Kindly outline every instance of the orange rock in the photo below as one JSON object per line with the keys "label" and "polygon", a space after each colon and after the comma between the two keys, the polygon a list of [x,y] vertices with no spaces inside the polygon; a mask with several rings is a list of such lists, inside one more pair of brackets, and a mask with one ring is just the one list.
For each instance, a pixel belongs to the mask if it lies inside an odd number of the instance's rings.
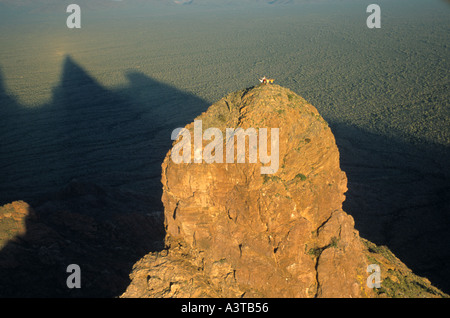
{"label": "orange rock", "polygon": [[[169,250],[168,256],[150,255],[139,262],[131,275],[132,283],[122,297],[365,297],[377,295],[366,287],[367,250],[354,226],[353,218],[341,210],[348,184],[346,176],[340,168],[338,148],[331,130],[315,108],[293,92],[277,85],[261,85],[254,88],[233,93],[213,105],[195,120],[202,120],[203,130],[213,127],[224,131],[228,128],[279,128],[279,170],[273,175],[260,175],[261,163],[211,163],[174,163],[169,152],[162,165],[163,202],[165,209],[166,244]],[[185,127],[193,132],[193,123]],[[203,148],[209,143],[203,141]]]}
{"label": "orange rock", "polygon": [[0,207],[0,228],[3,233],[0,236],[0,245],[4,244],[9,240],[17,236],[25,235],[26,231],[26,220],[29,215],[32,211],[31,207],[25,202],[21,201],[16,201]]}

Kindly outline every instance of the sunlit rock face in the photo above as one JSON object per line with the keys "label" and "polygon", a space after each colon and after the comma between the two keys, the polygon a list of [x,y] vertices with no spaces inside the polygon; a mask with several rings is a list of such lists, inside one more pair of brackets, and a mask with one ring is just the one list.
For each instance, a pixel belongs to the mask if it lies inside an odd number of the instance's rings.
{"label": "sunlit rock face", "polygon": [[[130,277],[132,281],[122,297],[375,297],[382,296],[424,297],[444,295],[426,280],[416,276],[389,251],[361,238],[354,226],[353,218],[341,209],[347,189],[347,179],[339,164],[339,152],[330,128],[313,106],[291,91],[277,85],[263,84],[258,86],[232,93],[219,101],[172,137],[175,141],[162,164],[163,201],[166,233],[164,250],[148,254],[135,264]],[[235,139],[237,145],[232,157],[226,150],[234,137],[227,135],[227,128],[236,131],[240,128],[250,136],[253,128],[259,140],[245,139],[245,150],[239,154],[239,136]],[[379,277],[390,284],[381,290],[373,288],[375,280],[368,279],[367,267],[373,263],[382,265],[384,273]],[[249,160],[253,148],[258,148],[258,160]],[[263,166],[273,166],[271,173],[262,173]],[[260,134],[264,128],[271,132],[267,135]],[[270,153],[271,161],[261,160]]]}
{"label": "sunlit rock face", "polygon": [[[279,163],[271,174],[261,174],[261,159],[255,163],[247,163],[252,144],[247,140],[245,165],[236,159],[233,163],[174,164],[168,154],[164,162],[162,179],[164,190],[163,198],[167,231],[166,242],[171,245],[181,243],[200,254],[205,272],[215,272],[218,265],[222,268],[228,268],[240,290],[244,293],[254,296],[308,297],[318,294],[330,295],[355,296],[361,291],[357,280],[344,279],[344,275],[356,277],[357,270],[364,268],[358,236],[353,227],[353,220],[341,210],[346,184],[346,176],[339,168],[339,153],[330,129],[314,107],[292,92],[277,85],[263,85],[231,94],[214,105],[197,119],[202,121],[203,129],[215,127],[225,132],[227,128],[255,129],[259,133],[263,127],[269,130],[279,128],[279,136],[277,142],[259,134],[258,149],[264,140],[272,151],[278,150],[278,158],[272,155],[271,161],[278,159]],[[346,292],[334,290],[338,284],[345,285]],[[323,272],[332,270],[330,265],[337,271],[329,277]],[[194,133],[195,126],[191,124],[185,127]],[[328,281],[324,286],[319,280]]]}

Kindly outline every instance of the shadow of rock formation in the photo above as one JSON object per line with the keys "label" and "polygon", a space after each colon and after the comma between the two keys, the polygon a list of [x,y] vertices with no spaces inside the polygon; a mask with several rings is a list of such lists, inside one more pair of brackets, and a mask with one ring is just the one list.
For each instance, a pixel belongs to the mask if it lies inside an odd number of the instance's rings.
{"label": "shadow of rock formation", "polygon": [[[161,163],[172,142],[170,136],[173,129],[184,125],[186,120],[191,120],[208,106],[203,100],[135,72],[127,73],[130,85],[111,91],[98,83],[68,55],[64,62],[60,81],[50,103],[32,108],[23,107],[11,96],[7,94],[0,79],[0,205],[19,200],[26,201],[30,206],[21,201],[17,210],[8,205],[1,209],[0,223],[3,239],[0,254],[0,297],[113,297],[121,294],[127,286],[132,265],[145,254],[162,248],[164,234],[161,198]],[[70,290],[66,285],[68,264],[78,264],[82,272],[82,288]]]}
{"label": "shadow of rock formation", "polygon": [[185,124],[207,108],[207,103],[196,97],[154,80],[140,73],[132,72],[126,74],[130,85],[113,91],[104,88],[69,57],[65,58],[60,83],[54,90],[53,99],[49,104],[31,108],[22,107],[2,90],[0,94],[1,101],[0,132],[1,177],[0,184],[0,204],[8,203],[14,200],[23,200],[28,201],[42,198],[46,193],[56,191],[75,178],[82,180],[135,190],[152,196],[159,211],[161,207],[160,165],[171,143],[170,136],[172,130]]}
{"label": "shadow of rock formation", "polygon": [[[148,252],[161,250],[164,237],[161,196],[161,164],[171,144],[170,135],[175,127],[184,127],[209,106],[205,101],[136,72],[127,73],[129,85],[112,91],[98,83],[68,55],[64,61],[61,79],[50,103],[27,109],[6,92],[0,75],[0,205],[19,200],[27,201],[30,206],[20,203],[18,207],[3,207],[0,225],[19,224],[14,230],[1,228],[0,244],[0,297],[114,297],[124,292],[129,282],[129,274],[134,263]],[[386,245],[417,274],[429,278],[434,285],[448,293],[450,289],[450,270],[446,265],[450,257],[450,212],[449,174],[445,164],[449,162],[449,149],[437,147],[421,148],[359,130],[344,124],[330,123],[341,155],[341,167],[348,177],[348,190],[343,209],[353,217],[361,236],[379,245]],[[74,263],[80,265],[82,272],[82,288],[71,290],[66,287],[67,266]]]}

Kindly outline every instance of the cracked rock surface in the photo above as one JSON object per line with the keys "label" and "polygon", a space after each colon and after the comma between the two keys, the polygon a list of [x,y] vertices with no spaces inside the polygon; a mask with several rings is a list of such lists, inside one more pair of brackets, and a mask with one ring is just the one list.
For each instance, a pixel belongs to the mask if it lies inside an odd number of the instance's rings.
{"label": "cracked rock surface", "polygon": [[[425,279],[416,276],[390,252],[360,238],[352,217],[342,210],[347,184],[346,174],[340,168],[339,153],[333,134],[328,125],[315,108],[295,93],[277,85],[260,85],[255,87],[232,93],[213,105],[195,120],[202,120],[202,129],[217,128],[223,132],[223,150],[226,144],[226,128],[279,129],[279,168],[274,174],[261,174],[261,163],[248,163],[250,142],[246,141],[246,163],[237,163],[237,157],[233,163],[194,163],[194,143],[191,144],[192,163],[173,163],[170,150],[162,165],[163,200],[166,232],[164,251],[148,254],[136,263],[130,276],[132,282],[122,297],[389,297],[445,296]],[[375,262],[381,266],[382,278],[387,282],[382,289],[370,289],[367,285],[367,266]],[[194,136],[194,122],[185,127]],[[211,142],[203,140],[203,150]],[[273,147],[268,138],[268,148]]]}

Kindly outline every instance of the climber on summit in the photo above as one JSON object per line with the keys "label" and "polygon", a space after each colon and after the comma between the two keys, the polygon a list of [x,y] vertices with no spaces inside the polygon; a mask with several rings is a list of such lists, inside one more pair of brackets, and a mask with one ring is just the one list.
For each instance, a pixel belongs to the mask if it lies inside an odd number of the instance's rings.
{"label": "climber on summit", "polygon": [[261,79],[259,79],[260,82],[264,84],[266,84],[273,83],[274,81],[274,79],[267,79],[265,76]]}

